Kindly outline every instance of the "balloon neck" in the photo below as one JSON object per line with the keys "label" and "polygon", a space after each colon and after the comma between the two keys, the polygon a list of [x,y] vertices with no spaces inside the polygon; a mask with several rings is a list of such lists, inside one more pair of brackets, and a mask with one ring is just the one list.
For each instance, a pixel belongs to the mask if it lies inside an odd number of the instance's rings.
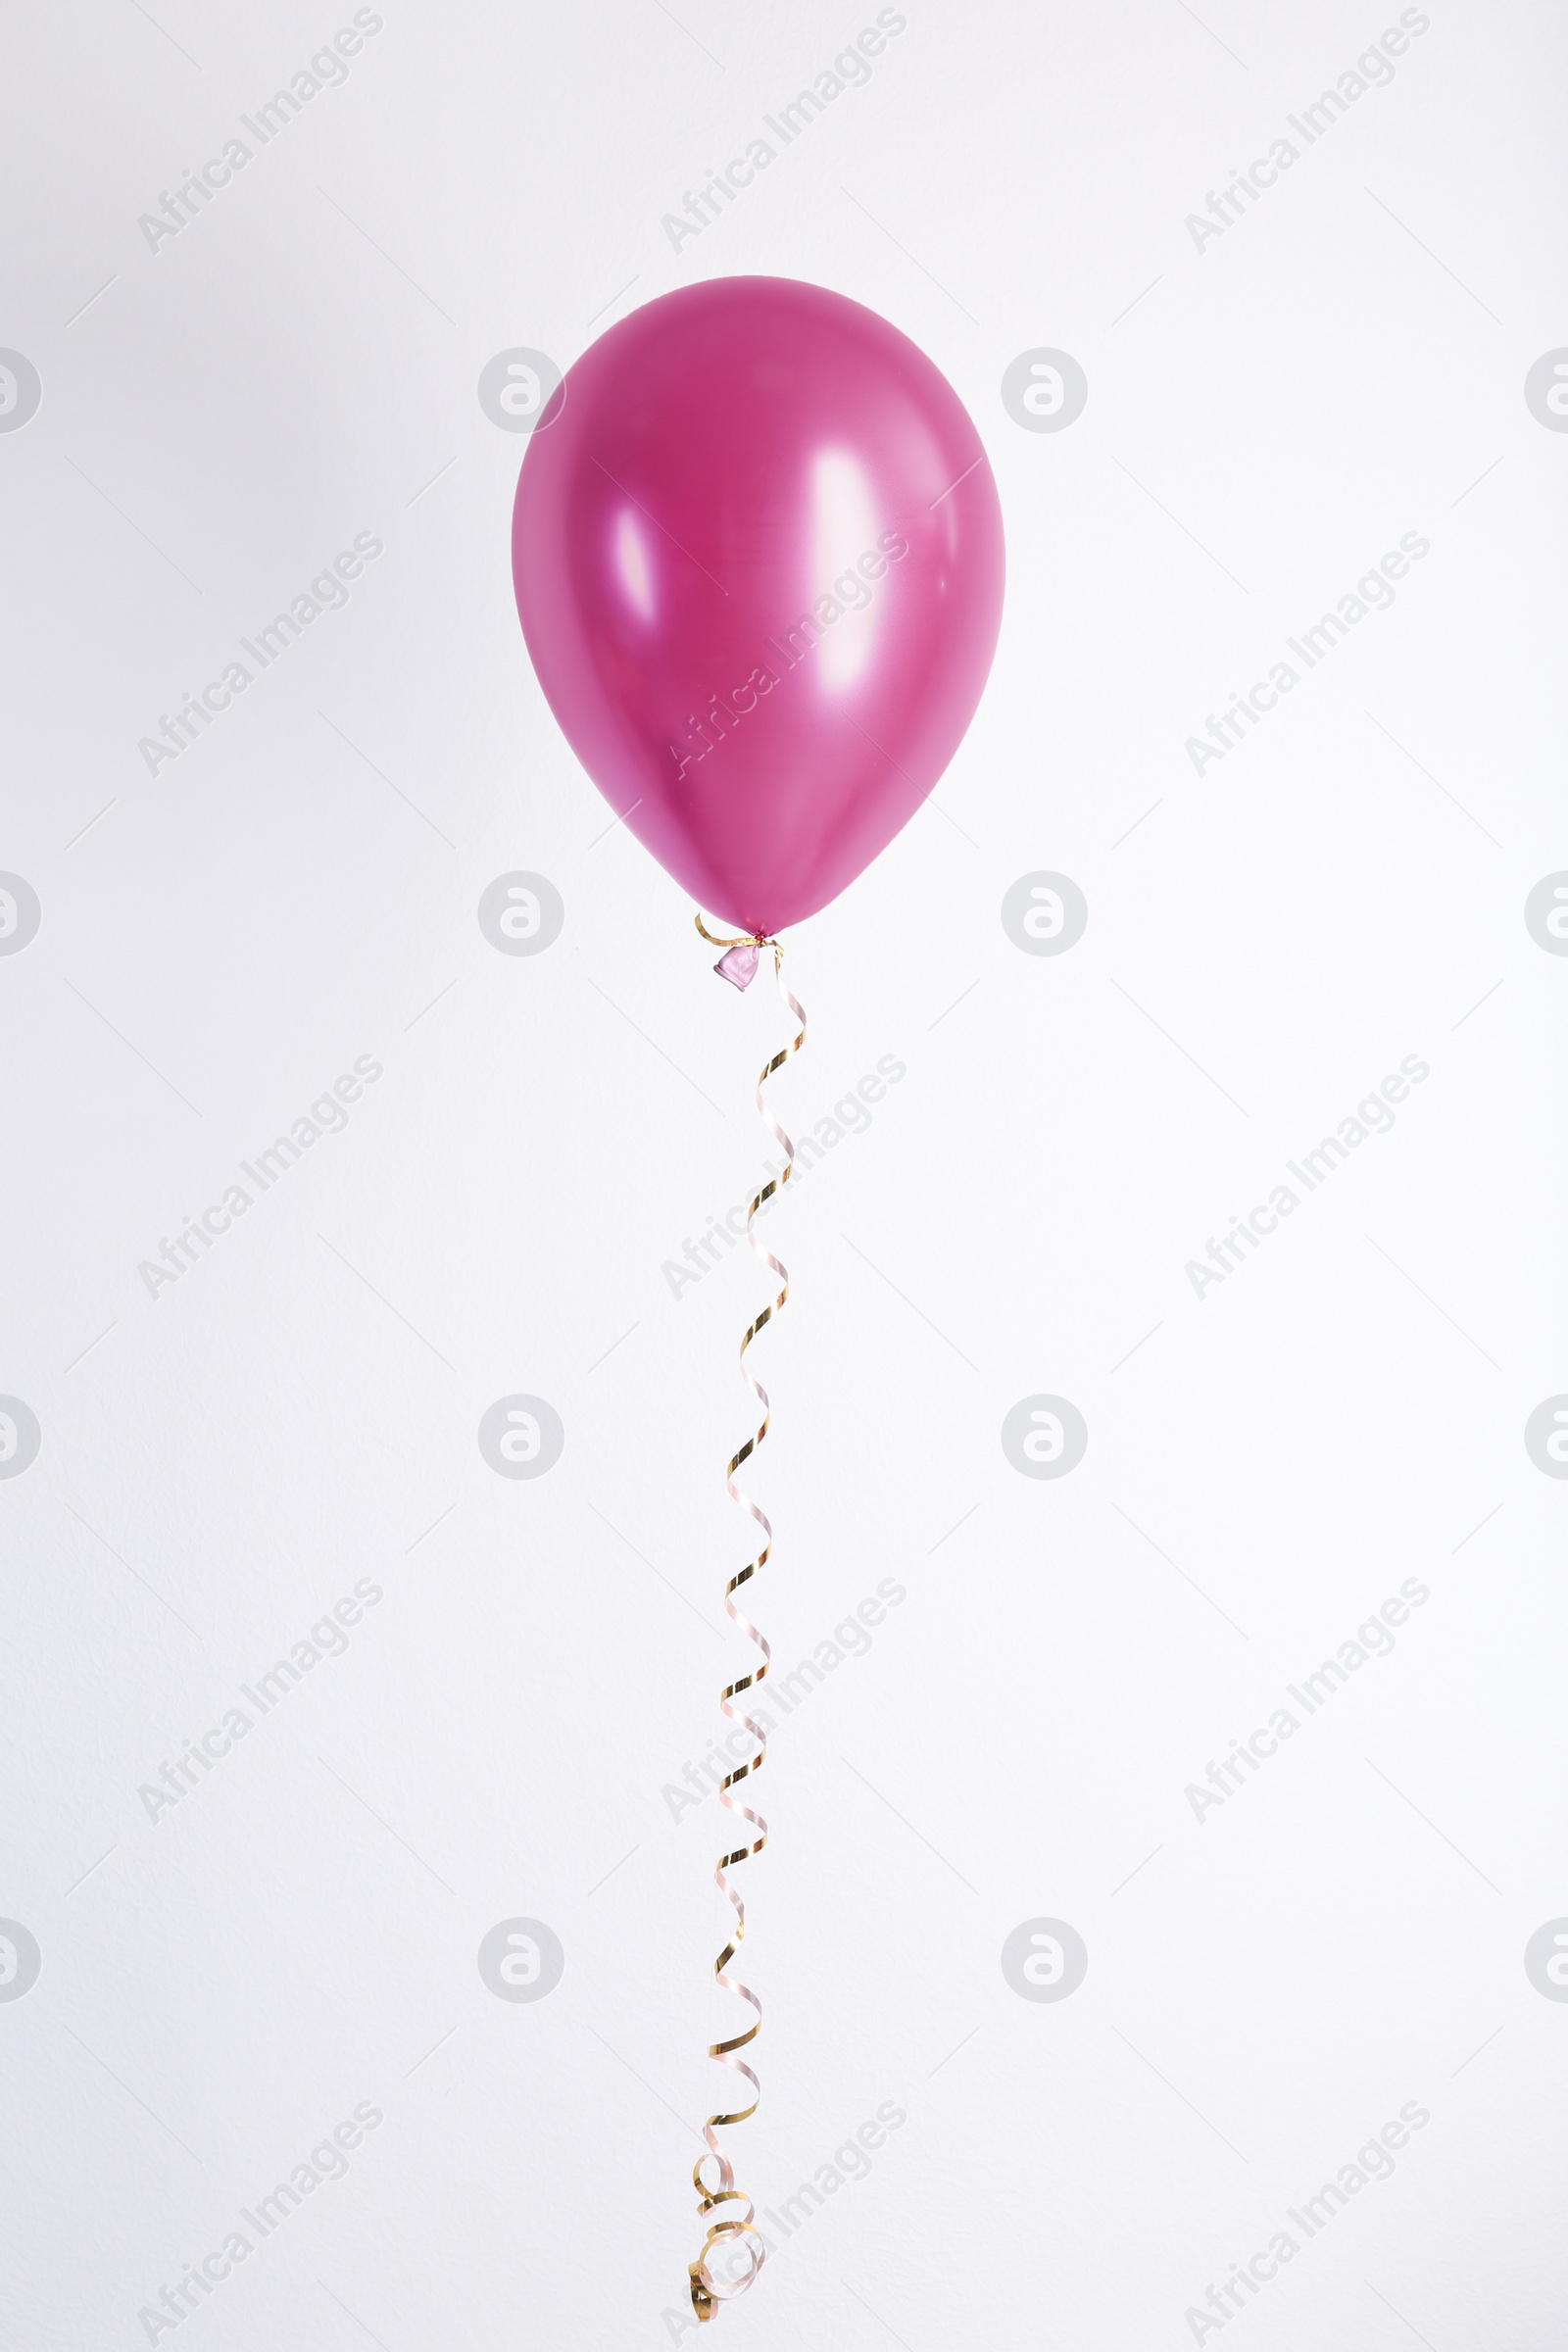
{"label": "balloon neck", "polygon": [[757,972],[762,948],[772,948],[776,964],[782,960],[782,949],[777,941],[762,934],[721,936],[710,933],[698,912],[695,927],[709,944],[719,946],[726,951],[712,968],[738,990],[744,990],[750,986]]}
{"label": "balloon neck", "polygon": [[740,990],[750,987],[758,968],[760,942],[755,940],[746,940],[731,946],[713,966],[714,971]]}

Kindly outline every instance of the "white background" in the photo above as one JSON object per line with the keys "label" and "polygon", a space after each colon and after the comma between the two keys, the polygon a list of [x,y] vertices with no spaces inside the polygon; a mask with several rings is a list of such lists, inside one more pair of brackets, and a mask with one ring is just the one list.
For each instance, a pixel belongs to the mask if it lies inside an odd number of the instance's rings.
{"label": "white background", "polygon": [[[738,1251],[676,1297],[662,1266],[749,1190],[763,1153],[749,1090],[781,1030],[775,999],[715,984],[683,897],[609,815],[552,723],[515,627],[507,536],[521,449],[477,404],[483,364],[518,344],[569,361],[631,305],[707,274],[800,275],[875,307],[933,356],[980,424],[1006,517],[1009,596],[990,689],[936,800],[850,893],[788,943],[811,1035],[774,1093],[799,1133],[888,1054],[908,1073],[767,1228],[795,1296],[753,1355],[777,1414],[754,1481],[779,1538],[758,1612],[789,1668],[890,1575],[907,1597],[775,1737],[745,1953],[764,2005],[761,2112],[731,2139],[743,2185],[773,2209],[889,2101],[907,2122],[791,2236],[717,2329],[737,2347],[1017,2345],[1544,2352],[1561,2337],[1562,2007],[1526,1979],[1526,1939],[1568,1907],[1562,1865],[1562,1487],[1526,1456],[1526,1414],[1564,1388],[1561,1055],[1568,968],[1526,933],[1525,894],[1568,859],[1559,776],[1563,440],[1526,409],[1526,369],[1568,336],[1560,243],[1565,28],[1545,6],[1451,6],[1243,220],[1199,251],[1184,221],[1398,19],[1364,5],[931,5],[720,220],[674,253],[662,221],[874,18],[814,0],[760,23],[732,0],[555,9],[406,5],[198,218],[152,252],[138,223],[352,15],[107,0],[16,18],[4,38],[5,343],[37,367],[43,405],[0,449],[8,694],[0,858],[40,896],[39,935],[0,968],[4,1082],[2,1389],[38,1414],[40,1456],[0,1490],[7,1820],[0,1910],[38,1938],[42,1976],[0,2015],[10,2340],[22,2347],[657,2346],[681,2340],[716,1933],[717,1807],[672,1816],[663,1792],[718,1729],[718,1591],[749,1550],[721,1467],[748,1425],[733,1348],[764,1289]],[[1431,553],[1240,748],[1197,777],[1183,744],[1408,531]],[[197,743],[151,777],[136,746],[361,531],[385,554]],[[1411,1054],[1431,1077],[1239,1271],[1198,1298],[1185,1267]],[[362,1054],[385,1075],[201,1261],[152,1298],[137,1268]],[[1184,1791],[1410,1577],[1430,1600],[1247,1786],[1200,1821]],[[151,1820],[139,1790],[366,1577],[382,1601],[201,1784]],[[177,2329],[137,2318],[362,2101],[385,2121]],[[1205,2331],[1186,2316],[1408,2101],[1431,2122],[1240,2314]],[[551,1399],[567,1436],[548,1477],[503,1481],[477,1451],[480,1412],[515,1390]],[[544,956],[499,956],[474,919],[485,884],[519,866],[555,881],[567,924]],[[1019,1478],[1000,1449],[1003,1414],[1038,1391],[1080,1406],[1088,1455],[1059,1483]],[[1059,959],[1020,955],[1000,926],[1004,890],[1038,867],[1079,882],[1090,926]],[[567,1962],[548,2000],[498,2001],[474,1963],[481,1936],[515,1914],[549,1922]],[[1001,405],[1004,367],[1036,345],[1079,358],[1090,404],[1066,432],[1026,433]],[[1041,1914],[1078,1928],[1090,1972],[1064,2003],[1021,2001],[1001,1974],[1004,1937]]]}

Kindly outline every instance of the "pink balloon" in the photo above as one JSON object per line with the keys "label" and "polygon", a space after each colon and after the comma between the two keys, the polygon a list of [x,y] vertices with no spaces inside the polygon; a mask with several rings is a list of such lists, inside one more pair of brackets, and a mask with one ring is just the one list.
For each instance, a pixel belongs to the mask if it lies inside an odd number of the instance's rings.
{"label": "pink balloon", "polygon": [[997,489],[974,423],[946,380],[914,344],[874,313],[826,290],[789,279],[737,276],[662,296],[609,330],[571,368],[526,449],[514,513],[514,576],[524,638],[551,709],[587,772],[633,832],[704,908],[747,933],[770,935],[833,900],[906,824],[945,771],[975,710],[996,649],[1004,588],[1004,541]]}

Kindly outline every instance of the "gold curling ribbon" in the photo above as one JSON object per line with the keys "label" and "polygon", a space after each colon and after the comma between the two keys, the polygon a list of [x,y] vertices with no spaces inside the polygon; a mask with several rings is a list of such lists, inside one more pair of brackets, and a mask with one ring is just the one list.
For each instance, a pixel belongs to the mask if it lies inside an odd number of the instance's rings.
{"label": "gold curling ribbon", "polygon": [[[769,1399],[744,1360],[751,1342],[788,1301],[788,1270],[759,1242],[752,1223],[763,1203],[786,1185],[795,1164],[795,1145],[766,1105],[762,1090],[769,1077],[805,1044],[806,1013],[782,979],[782,945],[760,935],[721,939],[708,931],[699,913],[695,925],[706,941],[721,947],[771,947],[779,995],[800,1026],[797,1035],[769,1058],[760,1074],[756,1099],[758,1110],[785,1154],[784,1168],[754,1195],[747,1216],[747,1241],[780,1282],[779,1292],[748,1325],[740,1345],[741,1373],[761,1407],[762,1421],[727,1464],[726,1485],[730,1497],[758,1524],[765,1537],[760,1552],[725,1586],[724,1610],[762,1653],[759,1667],[724,1688],[719,1706],[726,1717],[743,1725],[756,1744],[756,1753],[725,1775],[719,1788],[720,1804],[748,1824],[756,1836],[721,1856],[713,1876],[736,1913],[733,1932],[713,1964],[717,1984],[740,1995],[757,2014],[745,2032],[710,2045],[709,2055],[743,2076],[755,2093],[749,2106],[710,2115],[702,2129],[707,2150],[692,2170],[700,2220],[710,2221],[702,2252],[689,2266],[691,2300],[699,2322],[711,2320],[718,2305],[743,2293],[756,2279],[765,2255],[765,2241],[755,2226],[755,2203],[735,2185],[734,2170],[717,2137],[718,2130],[747,2121],[756,2112],[761,2090],[757,2073],[740,2055],[760,2032],[761,2007],[754,1990],[726,1972],[745,1936],[745,1905],[727,1874],[760,1852],[766,1841],[766,1821],[731,1794],[733,1787],[758,1773],[766,1757],[766,1731],[733,1700],[759,1689],[767,1676],[771,1654],[766,1639],[734,1604],[736,1591],[760,1573],[770,1555],[772,1531],[767,1515],[735,1484],[735,1473],[766,1437],[770,1419]],[[740,2261],[733,2274],[716,2277],[712,2265],[721,2249]],[[712,2184],[703,2175],[710,2163],[717,2167]],[[732,2216],[721,2210],[733,2203],[742,2209]]]}

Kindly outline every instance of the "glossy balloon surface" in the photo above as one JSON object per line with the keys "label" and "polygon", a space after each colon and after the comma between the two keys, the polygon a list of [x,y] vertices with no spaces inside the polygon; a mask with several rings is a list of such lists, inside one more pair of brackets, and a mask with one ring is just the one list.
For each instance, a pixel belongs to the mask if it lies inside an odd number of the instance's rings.
{"label": "glossy balloon surface", "polygon": [[609,804],[707,912],[749,933],[773,934],[832,901],[913,814],[952,760],[982,693],[1001,624],[1004,554],[998,493],[975,425],[948,382],[917,347],[874,313],[823,289],[784,278],[714,280],[657,299],[609,330],[571,368],[526,450],[514,514],[514,579],[526,645],[557,721]]}

